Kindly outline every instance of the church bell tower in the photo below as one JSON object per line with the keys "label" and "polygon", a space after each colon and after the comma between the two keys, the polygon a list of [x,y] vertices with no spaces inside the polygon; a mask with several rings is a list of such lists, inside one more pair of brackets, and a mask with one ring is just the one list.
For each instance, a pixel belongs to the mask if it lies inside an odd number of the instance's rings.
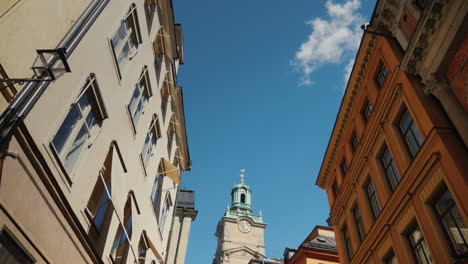
{"label": "church bell tower", "polygon": [[240,183],[235,185],[232,189],[231,194],[231,204],[227,206],[225,213],[218,223],[215,235],[217,238],[217,248],[213,264],[248,264],[251,258],[255,258],[259,259],[265,257],[264,232],[266,225],[263,221],[261,212],[257,215],[254,214],[252,208],[252,201],[251,190],[249,186],[245,184],[244,175],[245,170],[241,170]]}

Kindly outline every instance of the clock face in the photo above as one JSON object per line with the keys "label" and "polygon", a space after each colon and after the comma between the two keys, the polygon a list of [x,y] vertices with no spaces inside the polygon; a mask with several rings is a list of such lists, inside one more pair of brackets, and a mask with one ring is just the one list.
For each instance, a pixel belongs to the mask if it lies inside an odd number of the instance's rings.
{"label": "clock face", "polygon": [[250,223],[246,220],[242,220],[238,223],[238,227],[241,232],[246,233],[247,233],[251,231],[251,227]]}
{"label": "clock face", "polygon": [[241,194],[242,193],[245,193],[245,190],[244,189],[240,189]]}

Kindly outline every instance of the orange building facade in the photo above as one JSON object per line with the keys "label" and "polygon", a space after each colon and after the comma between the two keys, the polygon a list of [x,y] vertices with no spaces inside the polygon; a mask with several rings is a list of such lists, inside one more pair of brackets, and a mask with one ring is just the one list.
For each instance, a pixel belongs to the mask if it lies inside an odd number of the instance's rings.
{"label": "orange building facade", "polygon": [[[468,155],[465,130],[468,114],[464,109],[466,102],[466,44],[466,1],[451,1],[448,5],[438,1],[378,1],[368,32],[364,34],[316,184],[326,190],[330,206],[330,223],[334,229],[341,263],[468,263]],[[428,43],[418,51],[418,45],[424,33]],[[452,24],[451,32],[443,31],[446,23]],[[439,19],[428,23],[437,10]],[[465,86],[459,87],[462,79]],[[465,63],[457,63],[461,58]],[[439,53],[433,53],[438,47]]]}
{"label": "orange building facade", "polygon": [[336,243],[334,233],[332,228],[323,226],[316,226],[299,247],[297,250],[286,248],[284,255],[284,264],[336,264],[340,263],[336,249]]}

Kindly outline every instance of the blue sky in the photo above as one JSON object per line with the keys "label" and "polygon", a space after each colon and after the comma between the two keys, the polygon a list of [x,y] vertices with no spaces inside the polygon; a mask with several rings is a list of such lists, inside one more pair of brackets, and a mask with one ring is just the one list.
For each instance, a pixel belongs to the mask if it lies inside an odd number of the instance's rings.
{"label": "blue sky", "polygon": [[333,1],[301,0],[284,1],[274,0],[241,0],[235,1],[201,0],[197,1],[174,0],[176,23],[182,23],[185,43],[185,64],[180,67],[178,82],[183,88],[189,146],[193,166],[191,171],[184,174],[183,187],[195,190],[198,216],[192,226],[186,260],[187,264],[211,264],[216,248],[215,228],[230,200],[230,190],[239,180],[239,169],[245,168],[246,182],[253,189],[252,202],[255,213],[262,209],[264,220],[268,225],[265,231],[266,254],[270,257],[281,257],[285,247],[296,248],[316,225],[325,225],[328,217],[328,204],[325,192],[314,185],[336,116],[348,75],[362,35],[359,26],[370,19],[376,0],[337,0]]}

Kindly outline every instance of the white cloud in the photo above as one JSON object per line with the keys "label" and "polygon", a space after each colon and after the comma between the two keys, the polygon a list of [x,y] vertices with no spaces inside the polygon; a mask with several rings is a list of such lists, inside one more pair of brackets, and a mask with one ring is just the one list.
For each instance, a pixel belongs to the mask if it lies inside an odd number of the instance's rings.
{"label": "white cloud", "polygon": [[344,69],[346,78],[348,78],[362,34],[360,27],[364,22],[364,18],[357,12],[360,6],[360,0],[348,0],[341,4],[332,2],[334,0],[327,0],[325,6],[327,10],[328,17],[325,19],[319,17],[305,23],[311,25],[312,31],[309,35],[307,41],[302,43],[292,62],[296,69],[302,72],[302,76],[300,81],[300,85],[308,85],[312,84],[311,75],[316,69],[325,64],[341,64],[353,57]]}

